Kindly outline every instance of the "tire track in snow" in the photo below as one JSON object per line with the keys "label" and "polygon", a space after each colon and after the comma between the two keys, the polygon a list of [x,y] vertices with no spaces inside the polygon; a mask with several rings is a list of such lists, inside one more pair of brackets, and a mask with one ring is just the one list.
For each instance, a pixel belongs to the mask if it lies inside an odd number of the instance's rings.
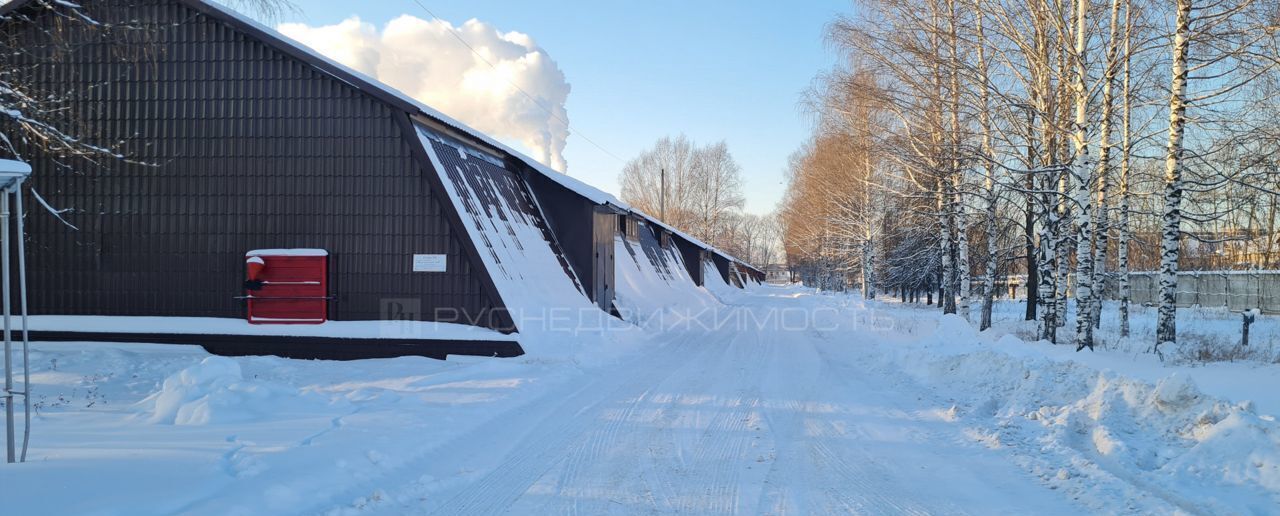
{"label": "tire track in snow", "polygon": [[757,332],[738,332],[727,346],[726,351],[732,358],[721,362],[726,372],[715,377],[722,379],[736,379],[740,385],[732,386],[722,398],[719,408],[699,439],[694,464],[710,466],[706,479],[706,498],[690,497],[689,500],[701,500],[708,503],[681,507],[681,512],[710,512],[736,515],[740,508],[742,486],[741,474],[756,462],[747,454],[755,435],[751,423],[759,418],[760,392],[759,375],[764,367],[764,350]]}
{"label": "tire track in snow", "polygon": [[[615,510],[620,506],[633,509],[670,510],[676,506],[671,500],[678,499],[670,482],[659,484],[656,494],[650,483],[651,475],[645,474],[653,469],[646,463],[656,445],[662,442],[663,418],[677,414],[684,398],[682,393],[699,392],[714,377],[701,370],[702,364],[718,362],[713,354],[724,347],[727,339],[717,335],[702,335],[688,340],[696,342],[697,349],[687,349],[680,365],[661,377],[652,377],[638,369],[639,394],[630,397],[625,390],[619,391],[621,410],[605,409],[599,418],[608,421],[605,425],[585,433],[581,441],[570,446],[568,450],[572,467],[566,467],[557,477],[555,495],[534,494],[522,499],[511,508],[538,512],[593,513]],[[671,475],[659,475],[658,479],[669,479]],[[563,511],[552,511],[563,504]]]}
{"label": "tire track in snow", "polygon": [[874,393],[865,386],[853,387],[848,380],[832,371],[829,356],[822,352],[822,346],[832,345],[826,334],[813,330],[800,332],[779,331],[758,338],[775,344],[766,344],[771,363],[777,366],[764,372],[765,396],[769,403],[763,412],[776,445],[776,456],[771,466],[760,501],[761,512],[810,514],[815,513],[926,514],[960,512],[953,506],[928,507],[918,502],[910,491],[904,491],[891,471],[880,465],[878,458],[864,450],[876,442],[849,434],[861,432],[858,415],[849,413],[839,400],[858,392]]}
{"label": "tire track in snow", "polygon": [[[694,374],[668,377],[662,386],[663,400],[655,412],[655,416],[639,439],[644,443],[645,453],[640,459],[639,479],[643,487],[655,501],[655,507],[664,511],[676,511],[683,505],[682,499],[690,494],[681,492],[691,487],[688,482],[675,483],[676,478],[683,480],[689,476],[691,468],[697,465],[692,455],[686,457],[684,439],[677,432],[687,432],[697,427],[698,410],[688,408],[696,404],[696,399],[704,394],[717,376],[699,368]],[[713,357],[702,357],[701,365],[724,363],[723,354],[729,342],[728,337],[722,336],[706,344],[706,355],[716,351],[720,353]],[[677,378],[682,382],[677,385],[672,385]]]}
{"label": "tire track in snow", "polygon": [[[785,377],[779,368],[770,368],[761,375],[768,401],[764,408],[763,415],[774,445],[773,455],[758,504],[762,512],[773,514],[806,514],[803,487],[808,483],[809,471],[794,471],[790,467],[803,457],[801,419],[790,415],[802,413],[805,407],[805,400],[811,399],[816,388],[816,382],[804,382],[785,396],[779,396],[795,385],[796,379]],[[789,372],[804,377],[813,377],[809,370],[816,370],[817,364],[810,364],[815,358],[813,351],[806,346],[792,346],[784,356],[781,346],[774,346],[768,350],[769,364],[780,364],[784,360],[792,360],[799,366]],[[776,341],[780,336],[771,334],[771,341]]]}
{"label": "tire track in snow", "polygon": [[[670,344],[659,350],[650,351],[650,356],[657,358],[651,363],[629,364],[612,372],[630,374],[598,375],[594,386],[580,391],[582,395],[560,402],[559,410],[544,419],[545,423],[516,445],[512,452],[487,474],[459,490],[442,505],[431,509],[432,514],[490,514],[504,511],[521,499],[542,476],[565,460],[567,451],[586,449],[589,456],[599,456],[601,440],[588,435],[592,424],[599,421],[603,412],[602,407],[614,400],[648,390],[654,383],[659,382],[680,370],[680,365],[689,366],[698,362],[689,358],[709,349],[705,337],[700,341],[692,335],[678,344]],[[574,445],[575,441],[586,443],[586,447]],[[548,496],[536,492],[533,496]]]}
{"label": "tire track in snow", "polygon": [[[957,431],[923,419],[928,404],[893,391],[899,385],[857,378],[865,372],[832,360],[856,358],[838,347],[844,344],[816,331],[744,331],[730,329],[698,334],[663,334],[670,344],[638,353],[628,365],[591,371],[575,389],[561,388],[527,406],[502,414],[443,447],[455,449],[434,453],[415,463],[435,485],[419,486],[404,472],[383,479],[403,486],[387,490],[398,505],[383,504],[376,509],[386,512],[428,511],[442,514],[655,512],[718,513],[963,513],[966,507],[1009,507],[984,501],[983,497],[1002,497],[995,487],[979,485],[969,497],[948,484],[971,485],[982,468],[996,464],[991,453],[959,451]],[[498,444],[491,449],[474,446],[480,439]],[[773,305],[739,306],[739,310],[770,309]],[[945,464],[974,458],[976,466]],[[459,476],[460,466],[480,473]],[[841,331],[840,339],[858,335]]]}
{"label": "tire track in snow", "polygon": [[617,429],[630,419],[637,407],[648,399],[651,390],[646,390],[639,395],[630,399],[623,409],[617,411],[615,416],[608,418],[609,422],[603,429],[586,433],[586,443],[569,447],[560,472],[554,486],[557,496],[568,497],[573,502],[566,509],[566,514],[580,514],[580,508],[576,498],[583,493],[580,484],[582,471],[605,456],[616,435]]}

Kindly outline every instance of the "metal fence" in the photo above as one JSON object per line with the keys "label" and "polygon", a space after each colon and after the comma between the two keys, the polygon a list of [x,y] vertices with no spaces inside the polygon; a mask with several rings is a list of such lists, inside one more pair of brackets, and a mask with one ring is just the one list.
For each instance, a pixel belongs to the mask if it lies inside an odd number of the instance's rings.
{"label": "metal fence", "polygon": [[[1222,307],[1234,311],[1239,311],[1256,308],[1265,313],[1280,314],[1280,271],[1193,271],[1179,273],[1176,296],[1178,307],[1200,306],[1205,307]],[[1130,273],[1131,303],[1154,305],[1159,303],[1159,274],[1152,272]],[[1118,299],[1118,277],[1108,277],[1104,284],[1104,293],[1108,299]]]}
{"label": "metal fence", "polygon": [[[1233,311],[1240,311],[1257,308],[1264,313],[1280,314],[1280,271],[1190,271],[1178,273],[1177,303],[1178,307],[1221,307]],[[1159,274],[1155,272],[1130,272],[1131,303],[1156,306],[1159,301]],[[1007,298],[1026,299],[1025,276],[1007,276],[998,282],[997,297]],[[1103,293],[1106,299],[1113,300],[1119,299],[1118,276],[1110,272],[1103,281]],[[1068,295],[1072,295],[1074,284],[1074,275],[1069,275]],[[975,280],[972,292],[981,292],[981,280]]]}

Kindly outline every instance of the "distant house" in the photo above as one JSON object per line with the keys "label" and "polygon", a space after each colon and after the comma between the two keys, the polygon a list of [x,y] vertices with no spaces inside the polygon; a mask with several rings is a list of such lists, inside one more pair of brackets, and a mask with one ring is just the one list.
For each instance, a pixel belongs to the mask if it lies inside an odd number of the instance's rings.
{"label": "distant house", "polygon": [[[656,271],[682,271],[662,278],[698,287],[709,273],[730,284],[763,280],[765,274],[626,205],[614,197],[554,171],[447,116],[214,3],[198,0],[103,0],[83,3],[95,21],[114,26],[146,25],[147,38],[64,20],[56,2],[14,0],[0,8],[0,36],[29,51],[1,57],[42,89],[69,99],[63,119],[93,143],[121,142],[128,159],[75,163],[74,171],[62,169],[26,142],[15,142],[35,169],[31,186],[51,205],[68,209],[63,222],[45,210],[32,210],[28,224],[32,313],[63,316],[157,316],[243,319],[251,302],[269,313],[299,311],[316,320],[359,321],[386,319],[391,305],[399,317],[483,327],[498,335],[522,332],[519,310],[588,306],[615,313],[618,244],[635,246]],[[304,280],[271,280],[272,263],[309,268],[307,272],[276,265],[277,274],[319,274]],[[246,261],[250,253],[264,260],[267,280],[252,277],[264,264]],[[312,250],[310,261],[285,256],[298,249]],[[459,352],[491,354],[495,351],[471,344]],[[85,338],[64,325],[57,338]],[[147,328],[135,328],[129,338],[143,338]],[[99,324],[96,340],[110,338]],[[116,52],[121,44],[139,52]]]}
{"label": "distant house", "polygon": [[772,283],[787,283],[791,281],[789,269],[785,265],[779,264],[770,264],[765,267],[765,281]]}

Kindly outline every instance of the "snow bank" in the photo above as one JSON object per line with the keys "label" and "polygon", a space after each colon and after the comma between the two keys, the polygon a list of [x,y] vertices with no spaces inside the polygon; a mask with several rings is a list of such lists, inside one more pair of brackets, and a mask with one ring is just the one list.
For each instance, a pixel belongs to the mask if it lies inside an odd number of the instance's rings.
{"label": "snow bank", "polygon": [[615,303],[627,321],[642,327],[659,330],[670,315],[678,318],[722,306],[707,290],[696,286],[689,275],[679,252],[672,248],[664,249],[656,247],[665,266],[665,270],[659,270],[645,253],[640,243],[629,243],[618,236],[615,240],[615,280],[616,286]]}
{"label": "snow bank", "polygon": [[320,403],[313,396],[285,386],[262,381],[245,380],[238,361],[227,357],[211,356],[168,377],[163,382],[161,389],[138,404],[148,414],[147,421],[154,424],[199,425],[257,420],[264,416],[276,414],[281,407]]}
{"label": "snow bank", "polygon": [[517,337],[477,326],[429,321],[391,321],[381,320],[359,321],[327,321],[321,324],[307,325],[253,325],[243,319],[199,317],[34,315],[29,317],[29,326],[32,331],[71,331],[93,333],[145,333],[289,336],[348,338],[402,338],[406,336],[459,340],[482,340],[511,341]]}
{"label": "snow bank", "polygon": [[704,287],[723,303],[728,304],[736,304],[745,296],[745,291],[727,283],[715,265],[710,260],[703,260],[703,273]]}
{"label": "snow bank", "polygon": [[991,334],[980,335],[961,317],[949,315],[940,317],[936,329],[926,337],[880,348],[871,358],[880,362],[879,369],[889,374],[905,373],[914,381],[944,393],[959,406],[962,424],[974,425],[970,435],[987,446],[1013,449],[1024,466],[1054,487],[1069,490],[1088,504],[1097,485],[1133,485],[1132,491],[1114,495],[1141,498],[1153,492],[1159,499],[1133,501],[1136,512],[1266,513],[1280,506],[1280,427],[1273,417],[1259,415],[1251,402],[1232,403],[1202,393],[1191,376],[1179,371],[1153,383],[1076,362],[1052,358],[1037,352],[1038,346],[1008,334],[993,343]]}

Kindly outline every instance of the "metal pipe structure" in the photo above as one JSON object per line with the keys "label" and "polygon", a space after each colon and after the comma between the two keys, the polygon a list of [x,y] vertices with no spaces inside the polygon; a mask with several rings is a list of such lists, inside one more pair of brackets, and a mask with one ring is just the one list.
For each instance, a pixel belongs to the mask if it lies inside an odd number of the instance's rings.
{"label": "metal pipe structure", "polygon": [[4,346],[5,390],[4,394],[6,417],[6,454],[7,462],[12,463],[16,462],[14,409],[13,405],[14,393],[12,361],[11,311],[10,286],[10,255],[8,251],[10,220],[9,203],[9,187],[6,185],[0,198],[0,240],[3,244],[0,250],[0,266],[4,270],[0,275],[0,287],[3,293],[3,330]]}
{"label": "metal pipe structure", "polygon": [[25,257],[24,213],[21,188],[19,183],[14,196],[17,237],[19,288],[19,298],[22,328],[23,388],[22,392],[24,403],[24,424],[23,437],[19,462],[25,462],[30,439],[31,419],[29,348],[30,338],[29,333]]}
{"label": "metal pipe structure", "polygon": [[[0,289],[4,298],[1,304],[3,308],[4,368],[4,387],[3,398],[5,403],[6,455],[7,462],[25,461],[31,426],[30,408],[29,337],[27,322],[25,267],[21,194],[21,186],[32,170],[25,163],[9,160],[0,160],[0,270]],[[12,311],[10,233],[10,195],[16,196],[19,264],[19,296],[21,300],[23,341],[23,390],[16,390],[14,385],[13,366]],[[24,433],[21,456],[17,454],[14,409],[14,395],[22,395],[24,399]]]}

